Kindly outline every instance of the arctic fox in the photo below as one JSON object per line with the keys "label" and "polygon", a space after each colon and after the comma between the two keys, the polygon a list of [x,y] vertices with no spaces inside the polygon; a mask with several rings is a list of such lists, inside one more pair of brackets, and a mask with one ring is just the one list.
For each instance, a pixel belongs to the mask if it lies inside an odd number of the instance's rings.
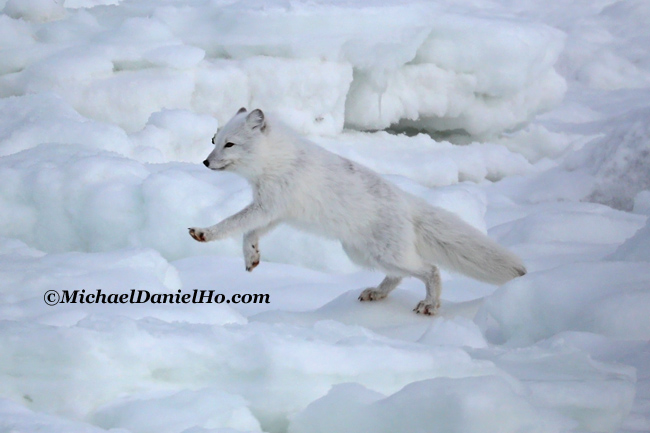
{"label": "arctic fox", "polygon": [[209,169],[231,171],[248,179],[253,191],[253,202],[239,212],[208,228],[190,228],[189,233],[196,241],[205,242],[224,238],[243,232],[243,248],[246,270],[251,272],[260,262],[259,238],[282,222],[340,241],[352,261],[364,267],[382,270],[387,275],[378,287],[365,289],[359,296],[359,301],[383,300],[407,275],[419,278],[426,285],[426,297],[413,310],[419,314],[434,315],[440,306],[441,282],[438,265],[489,283],[502,284],[527,272],[519,258],[450,212],[430,205],[423,200],[403,191],[366,167],[332,153],[299,136],[281,123],[268,118],[258,108],[249,113],[243,107],[212,139],[215,148],[203,163]]}

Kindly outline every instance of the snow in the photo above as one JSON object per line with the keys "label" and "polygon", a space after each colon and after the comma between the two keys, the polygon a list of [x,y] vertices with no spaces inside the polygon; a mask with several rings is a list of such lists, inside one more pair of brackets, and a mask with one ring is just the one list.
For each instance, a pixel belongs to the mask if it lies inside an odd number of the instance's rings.
{"label": "snow", "polygon": [[[166,108],[190,108],[216,117],[222,123],[232,115],[233,106],[209,104],[197,90],[218,81],[220,89],[212,88],[213,98],[279,111],[298,131],[333,135],[341,132],[344,124],[367,130],[382,129],[402,121],[429,130],[465,130],[473,134],[491,134],[516,127],[560,100],[566,88],[564,79],[552,68],[562,49],[562,33],[543,24],[454,12],[438,4],[419,3],[353,2],[276,3],[240,2],[219,5],[197,0],[190,2],[124,2],[117,8],[107,6],[82,9],[63,20],[27,30],[34,38],[11,40],[5,67],[15,73],[2,78],[9,96],[55,88],[78,112],[91,119],[113,123],[133,133],[142,127],[151,113]],[[13,2],[6,3],[6,14],[15,18]],[[46,13],[30,0],[31,9]]]}
{"label": "snow", "polygon": [[[596,264],[590,263],[578,263],[570,265],[577,271],[568,275],[567,266],[559,266],[550,270],[539,272],[539,277],[532,281],[514,281],[498,289],[486,302],[487,314],[497,322],[498,326],[488,328],[485,332],[495,332],[495,338],[529,344],[565,331],[591,332],[602,335],[624,339],[646,340],[650,338],[650,323],[645,312],[650,306],[650,297],[645,283],[650,275],[645,263],[601,263]],[[627,287],[624,297],[619,293]]]}
{"label": "snow", "polygon": [[214,389],[204,389],[196,391],[186,390],[178,392],[166,393],[151,395],[138,395],[122,399],[107,406],[101,408],[93,415],[93,421],[98,425],[106,429],[121,428],[151,433],[172,433],[198,427],[208,429],[212,428],[229,429],[236,431],[260,431],[259,423],[249,410],[246,401],[239,396],[233,395]]}
{"label": "snow", "polygon": [[65,17],[66,13],[63,0],[52,1],[46,0],[7,0],[4,6],[3,13],[10,17],[17,19],[21,18],[30,21],[43,22],[57,20]]}
{"label": "snow", "polygon": [[[0,0],[0,431],[97,433],[386,432],[650,432],[650,58],[649,5],[645,0],[560,2],[497,0],[302,1]],[[498,288],[443,270],[442,305],[438,317],[422,317],[411,310],[425,294],[420,281],[408,278],[383,302],[358,303],[360,290],[377,285],[384,276],[352,265],[338,243],[281,226],[261,240],[262,263],[251,273],[245,272],[239,237],[201,245],[187,236],[187,227],[211,225],[241,209],[252,198],[248,184],[236,175],[207,171],[201,162],[212,149],[212,135],[241,107],[265,109],[325,148],[372,168],[404,190],[455,213],[522,257],[529,273]],[[269,295],[269,303],[120,303],[119,298],[146,291],[153,299],[212,291],[228,299],[245,294]],[[109,297],[108,303],[45,304],[52,291]]]}
{"label": "snow", "polygon": [[[337,385],[323,398],[313,403],[290,424],[289,432],[311,432],[330,431],[349,432],[366,431],[389,432],[401,429],[408,431],[418,431],[424,426],[431,432],[466,431],[507,432],[527,431],[544,432],[555,432],[570,426],[549,418],[533,407],[503,379],[491,376],[476,378],[451,379],[447,378],[432,379],[411,384],[391,396],[387,397],[354,384]],[[485,419],[497,421],[485,426]]]}
{"label": "snow", "polygon": [[650,164],[650,127],[647,122],[650,117],[650,109],[629,111],[623,118],[614,119],[609,131],[604,137],[586,145],[567,165],[570,169],[585,170],[596,179],[589,200],[608,204],[619,209],[632,210],[637,194],[650,188],[650,173],[647,169]]}
{"label": "snow", "polygon": [[629,238],[622,244],[618,248],[609,258],[613,260],[646,262],[650,260],[650,218],[644,227],[638,230],[633,236]]}

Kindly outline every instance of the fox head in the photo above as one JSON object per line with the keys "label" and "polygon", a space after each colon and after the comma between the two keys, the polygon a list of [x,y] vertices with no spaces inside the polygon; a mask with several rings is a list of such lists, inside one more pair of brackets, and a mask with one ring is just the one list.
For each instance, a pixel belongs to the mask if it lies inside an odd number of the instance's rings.
{"label": "fox head", "polygon": [[215,148],[202,163],[207,167],[213,170],[222,170],[235,172],[247,178],[254,177],[259,168],[261,144],[264,140],[267,130],[265,115],[259,108],[247,113],[246,108],[241,108],[229,122],[215,134],[212,140]]}

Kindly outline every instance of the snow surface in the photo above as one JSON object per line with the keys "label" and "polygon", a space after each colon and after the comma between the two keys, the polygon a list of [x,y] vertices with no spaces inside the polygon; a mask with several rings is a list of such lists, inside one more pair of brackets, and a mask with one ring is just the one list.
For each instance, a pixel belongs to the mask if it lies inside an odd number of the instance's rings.
{"label": "snow surface", "polygon": [[[650,29],[650,4],[645,0],[589,0],[557,3],[538,0],[334,1],[184,0],[0,0],[0,432],[132,433],[343,432],[650,432]],[[187,236],[187,227],[210,225],[242,208],[252,198],[247,182],[231,174],[209,172],[200,163],[210,151],[213,133],[242,106],[269,110],[325,148],[371,167],[404,189],[453,212],[523,257],[530,273],[499,288],[444,272],[441,313],[432,319],[410,311],[425,294],[420,281],[409,279],[381,303],[358,303],[360,290],[377,284],[383,275],[354,267],[338,243],[280,226],[261,241],[262,263],[253,273],[245,273],[240,238],[200,245]],[[269,304],[44,304],[44,294],[51,290],[126,295],[137,289],[160,295],[214,290],[227,296],[249,293],[269,294]]]}

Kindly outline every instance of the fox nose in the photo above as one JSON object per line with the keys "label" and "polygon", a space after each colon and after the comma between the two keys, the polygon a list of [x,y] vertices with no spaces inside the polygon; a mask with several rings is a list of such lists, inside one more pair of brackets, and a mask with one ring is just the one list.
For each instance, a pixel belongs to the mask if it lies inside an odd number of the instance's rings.
{"label": "fox nose", "polygon": [[208,161],[207,159],[203,161],[203,163],[205,166],[209,168],[209,159]]}

